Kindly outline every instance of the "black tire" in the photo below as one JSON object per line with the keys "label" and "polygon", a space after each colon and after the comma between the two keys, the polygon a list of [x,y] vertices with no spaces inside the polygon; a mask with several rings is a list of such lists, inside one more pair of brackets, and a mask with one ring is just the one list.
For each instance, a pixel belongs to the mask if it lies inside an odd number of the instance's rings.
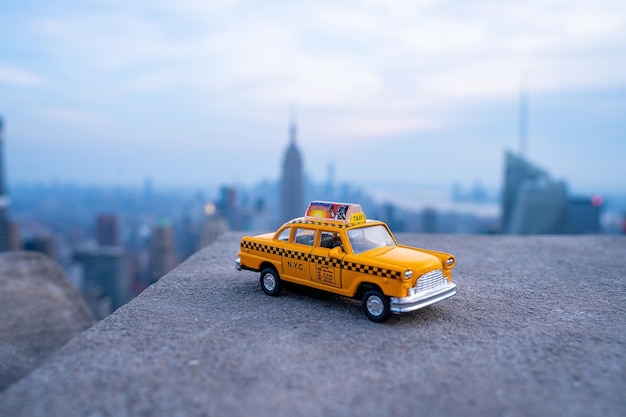
{"label": "black tire", "polygon": [[262,270],[260,277],[260,282],[262,290],[268,295],[273,296],[277,296],[281,293],[283,285],[282,281],[279,276],[275,269],[271,268],[266,268]]}
{"label": "black tire", "polygon": [[369,320],[379,323],[387,320],[391,313],[390,305],[388,297],[387,297],[378,290],[369,290],[365,292],[362,301],[362,309]]}

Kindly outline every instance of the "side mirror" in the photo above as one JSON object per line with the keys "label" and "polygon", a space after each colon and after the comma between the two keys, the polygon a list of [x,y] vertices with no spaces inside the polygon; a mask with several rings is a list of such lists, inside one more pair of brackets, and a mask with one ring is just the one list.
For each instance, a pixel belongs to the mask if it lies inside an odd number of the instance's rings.
{"label": "side mirror", "polygon": [[329,255],[334,258],[339,258],[343,256],[344,252],[341,246],[336,246],[330,250]]}

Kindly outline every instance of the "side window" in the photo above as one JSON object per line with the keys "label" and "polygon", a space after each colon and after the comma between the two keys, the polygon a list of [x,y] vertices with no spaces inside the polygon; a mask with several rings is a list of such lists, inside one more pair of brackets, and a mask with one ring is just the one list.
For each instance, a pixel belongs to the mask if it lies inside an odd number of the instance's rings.
{"label": "side window", "polygon": [[331,249],[338,246],[341,246],[341,239],[339,233],[327,231],[321,231],[320,246],[326,248]]}
{"label": "side window", "polygon": [[287,228],[283,230],[278,237],[278,240],[283,241],[287,241],[289,240],[291,228]]}
{"label": "side window", "polygon": [[315,234],[315,230],[299,228],[295,229],[294,242],[297,243],[312,246],[314,241]]}

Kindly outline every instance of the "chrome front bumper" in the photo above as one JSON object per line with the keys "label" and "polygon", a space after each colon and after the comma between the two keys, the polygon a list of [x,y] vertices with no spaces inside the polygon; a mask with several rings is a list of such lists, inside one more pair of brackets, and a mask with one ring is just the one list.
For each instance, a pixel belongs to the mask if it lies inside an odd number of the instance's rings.
{"label": "chrome front bumper", "polygon": [[427,306],[450,297],[456,294],[456,284],[449,282],[444,285],[439,287],[413,294],[411,296],[399,298],[395,297],[390,297],[390,308],[393,313],[403,313],[413,311]]}
{"label": "chrome front bumper", "polygon": [[236,258],[235,262],[235,266],[236,270],[240,271],[242,270],[241,261],[240,263],[240,258]]}

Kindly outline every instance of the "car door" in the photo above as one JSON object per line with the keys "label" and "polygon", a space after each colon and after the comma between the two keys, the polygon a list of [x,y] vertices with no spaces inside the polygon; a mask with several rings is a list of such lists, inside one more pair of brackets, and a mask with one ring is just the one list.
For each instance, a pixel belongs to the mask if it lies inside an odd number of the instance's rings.
{"label": "car door", "polygon": [[283,278],[289,281],[309,281],[310,269],[310,256],[315,240],[315,229],[300,227],[296,227],[293,232],[290,243],[286,245],[283,250],[283,259],[282,263],[283,269]]}
{"label": "car door", "polygon": [[[329,230],[321,230],[318,233],[314,246],[311,252],[310,279],[314,282],[338,288],[341,288],[341,259],[344,255],[343,251],[332,250],[333,248],[341,246],[341,238],[339,233]],[[332,252],[334,256],[331,256],[331,250]]]}

